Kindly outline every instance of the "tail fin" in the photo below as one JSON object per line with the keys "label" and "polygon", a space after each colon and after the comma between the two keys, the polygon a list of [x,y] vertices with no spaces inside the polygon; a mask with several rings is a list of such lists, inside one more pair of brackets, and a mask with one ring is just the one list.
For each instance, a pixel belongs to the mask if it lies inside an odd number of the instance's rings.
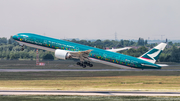
{"label": "tail fin", "polygon": [[138,58],[152,63],[155,63],[159,56],[166,46],[168,44],[164,43],[161,43],[155,47],[147,52]]}

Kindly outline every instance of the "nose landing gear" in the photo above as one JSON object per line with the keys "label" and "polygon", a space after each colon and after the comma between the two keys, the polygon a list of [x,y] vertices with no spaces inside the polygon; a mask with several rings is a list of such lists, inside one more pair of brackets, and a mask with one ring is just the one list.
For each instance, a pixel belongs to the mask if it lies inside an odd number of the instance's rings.
{"label": "nose landing gear", "polygon": [[21,45],[21,51],[25,50],[24,49],[24,45]]}

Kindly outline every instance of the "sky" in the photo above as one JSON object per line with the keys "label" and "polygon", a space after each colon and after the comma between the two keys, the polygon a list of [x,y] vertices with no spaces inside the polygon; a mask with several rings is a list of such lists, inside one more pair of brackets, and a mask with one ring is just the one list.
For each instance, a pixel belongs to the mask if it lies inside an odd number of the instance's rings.
{"label": "sky", "polygon": [[140,37],[146,39],[154,40],[155,39],[163,39],[167,38],[171,40],[180,40],[180,0],[0,0],[0,37],[5,37],[9,38],[14,35],[18,33],[33,33],[50,37],[61,39],[68,38],[91,39],[115,39],[115,32],[118,39],[128,39],[126,40],[136,39],[136,40]]}

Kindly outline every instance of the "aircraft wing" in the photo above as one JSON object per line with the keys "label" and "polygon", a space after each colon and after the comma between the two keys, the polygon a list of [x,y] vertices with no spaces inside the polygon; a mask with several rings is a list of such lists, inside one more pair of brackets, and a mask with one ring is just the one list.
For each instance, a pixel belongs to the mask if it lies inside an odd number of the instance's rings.
{"label": "aircraft wing", "polygon": [[87,51],[73,52],[68,52],[70,53],[72,58],[80,59],[80,61],[85,61],[85,60],[89,61],[89,57],[88,59],[89,53],[93,50],[87,50]]}
{"label": "aircraft wing", "polygon": [[127,50],[131,48],[132,47],[124,47],[124,48],[112,49],[107,49],[107,51],[116,52],[124,50]]}

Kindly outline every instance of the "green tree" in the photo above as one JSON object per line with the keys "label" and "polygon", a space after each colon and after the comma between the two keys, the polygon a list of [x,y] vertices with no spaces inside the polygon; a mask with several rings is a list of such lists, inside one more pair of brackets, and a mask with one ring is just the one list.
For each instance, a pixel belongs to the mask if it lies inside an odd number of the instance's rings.
{"label": "green tree", "polygon": [[7,44],[7,38],[3,37],[4,38],[0,38],[0,44]]}
{"label": "green tree", "polygon": [[180,48],[179,50],[176,46],[173,46],[172,50],[173,48],[171,55],[171,61],[174,62],[180,62]]}
{"label": "green tree", "polygon": [[132,48],[126,51],[122,52],[124,54],[129,55],[134,57],[138,57],[142,55],[143,54],[148,51],[148,50],[149,49],[144,46],[141,47],[137,49],[134,49]]}
{"label": "green tree", "polygon": [[70,41],[75,43],[78,42],[74,39],[73,39]]}
{"label": "green tree", "polygon": [[50,53],[46,53],[43,57],[43,60],[54,60],[54,56]]}
{"label": "green tree", "polygon": [[138,43],[138,45],[144,46],[144,39],[143,38],[139,38]]}
{"label": "green tree", "polygon": [[171,40],[169,43],[168,41],[168,45],[173,46],[173,44]]}

